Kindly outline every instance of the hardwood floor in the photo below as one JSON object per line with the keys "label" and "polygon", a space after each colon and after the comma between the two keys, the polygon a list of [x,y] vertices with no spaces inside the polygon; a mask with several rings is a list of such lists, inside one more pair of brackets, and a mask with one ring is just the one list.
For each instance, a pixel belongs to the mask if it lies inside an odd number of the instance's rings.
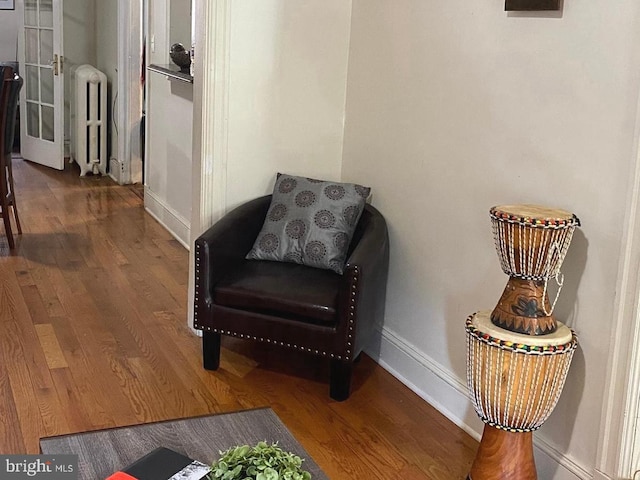
{"label": "hardwood floor", "polygon": [[141,198],[130,188],[117,186],[109,178],[93,177],[79,178],[76,165],[61,173],[14,158],[17,203],[23,229],[15,250],[9,251],[5,236],[0,231],[0,453],[37,453],[40,437],[270,405],[331,479],[465,479],[478,444],[365,355],[355,370],[353,394],[347,402],[337,403],[328,398],[328,365],[321,359],[232,339],[224,339],[220,371],[206,372],[201,365],[200,340],[186,327],[188,254],[156,221],[143,211]]}

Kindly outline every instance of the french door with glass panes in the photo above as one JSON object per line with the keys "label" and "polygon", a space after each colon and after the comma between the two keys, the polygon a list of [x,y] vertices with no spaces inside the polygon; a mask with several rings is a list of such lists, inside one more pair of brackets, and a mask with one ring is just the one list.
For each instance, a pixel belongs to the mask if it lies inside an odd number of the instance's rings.
{"label": "french door with glass panes", "polygon": [[21,153],[24,158],[43,165],[61,170],[64,166],[64,73],[62,9],[64,0],[24,0],[23,19],[19,44],[19,61],[20,75],[25,79],[20,98],[21,140]]}

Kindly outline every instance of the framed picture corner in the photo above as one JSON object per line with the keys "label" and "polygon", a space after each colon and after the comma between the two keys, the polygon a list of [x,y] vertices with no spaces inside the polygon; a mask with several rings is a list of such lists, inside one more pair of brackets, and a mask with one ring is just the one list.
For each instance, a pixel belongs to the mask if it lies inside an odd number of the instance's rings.
{"label": "framed picture corner", "polygon": [[15,0],[0,0],[0,10],[15,10]]}

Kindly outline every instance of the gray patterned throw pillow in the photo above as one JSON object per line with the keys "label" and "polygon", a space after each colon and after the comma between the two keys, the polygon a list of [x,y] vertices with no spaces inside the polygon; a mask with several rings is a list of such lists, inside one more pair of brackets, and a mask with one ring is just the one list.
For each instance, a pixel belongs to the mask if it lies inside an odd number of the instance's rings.
{"label": "gray patterned throw pillow", "polygon": [[343,273],[348,248],[371,188],[359,185],[318,180],[283,174],[278,174],[270,206],[261,231],[246,259],[254,259],[291,262],[336,271],[339,275]]}

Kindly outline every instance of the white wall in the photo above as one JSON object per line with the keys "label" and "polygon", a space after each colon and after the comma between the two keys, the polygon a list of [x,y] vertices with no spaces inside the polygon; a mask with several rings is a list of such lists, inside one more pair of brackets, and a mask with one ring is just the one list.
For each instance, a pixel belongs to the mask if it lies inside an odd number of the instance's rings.
{"label": "white wall", "polygon": [[118,125],[114,125],[113,105],[118,91],[118,77],[117,73],[118,59],[117,55],[118,39],[118,0],[97,0],[95,7],[95,32],[96,54],[95,66],[107,75],[108,91],[108,113],[110,138],[109,147],[110,156],[117,158],[118,152]]}
{"label": "white wall", "polygon": [[64,0],[63,9],[63,23],[65,67],[69,68],[88,63],[95,66],[96,60],[96,4],[95,0]]}
{"label": "white wall", "polygon": [[16,0],[16,6],[15,10],[0,10],[0,61],[17,61],[17,52],[18,30],[22,20],[22,5],[21,0]]}
{"label": "white wall", "polygon": [[[171,231],[187,247],[189,243],[189,235],[191,211],[191,195],[192,181],[191,177],[193,106],[193,85],[176,81],[168,81],[164,75],[146,71],[147,91],[147,140],[145,190],[145,208]],[[154,37],[154,49],[150,51],[148,64],[169,64],[169,5],[166,0],[154,0],[150,3],[149,14],[149,35]]]}
{"label": "white wall", "polygon": [[64,0],[63,9],[63,44],[64,50],[65,86],[65,139],[70,139],[70,104],[72,92],[71,88],[72,76],[70,72],[73,67],[85,64],[96,65],[96,17],[95,0]]}
{"label": "white wall", "polygon": [[353,8],[342,179],[373,186],[373,200],[388,219],[392,244],[391,266],[383,340],[370,350],[390,369],[457,422],[479,429],[480,425],[465,394],[465,351],[464,320],[469,313],[494,307],[508,278],[500,270],[491,235],[488,209],[495,204],[532,202],[574,211],[584,224],[575,237],[564,266],[566,283],[555,314],[578,331],[581,343],[557,409],[535,437],[545,452],[561,457],[562,467],[539,454],[540,478],[587,478],[594,470],[611,329],[629,179],[637,140],[634,130],[640,81],[640,4],[634,0],[621,0],[614,5],[605,0],[565,1],[563,14],[506,14],[498,1],[353,0]]}
{"label": "white wall", "polygon": [[189,236],[191,209],[191,170],[193,87],[189,84],[167,80],[164,76],[148,71],[147,76],[148,87],[147,120],[148,129],[146,179],[145,177],[145,208],[171,231],[186,247],[189,243]]}
{"label": "white wall", "polygon": [[246,200],[271,192],[277,171],[320,178],[339,179],[341,165],[351,2],[340,0],[306,0],[293,2],[285,0],[234,0],[231,4],[231,36],[230,41],[227,188],[227,207],[231,208]]}

